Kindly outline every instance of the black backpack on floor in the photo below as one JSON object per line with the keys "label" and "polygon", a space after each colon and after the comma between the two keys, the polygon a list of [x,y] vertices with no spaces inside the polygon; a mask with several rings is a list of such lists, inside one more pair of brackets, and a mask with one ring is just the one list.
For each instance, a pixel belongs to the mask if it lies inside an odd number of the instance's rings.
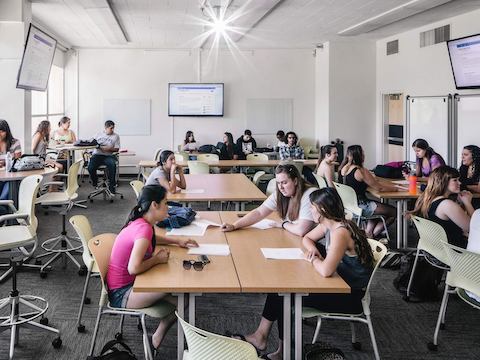
{"label": "black backpack on floor", "polygon": [[344,353],[340,349],[334,348],[327,344],[319,342],[321,343],[309,344],[305,344],[304,349],[304,360],[342,360],[346,359]]}
{"label": "black backpack on floor", "polygon": [[[137,360],[137,359],[130,349],[124,342],[116,340],[111,340],[106,343],[102,349],[100,355],[96,356],[88,356],[86,360]],[[121,350],[116,347],[116,345],[120,345]]]}

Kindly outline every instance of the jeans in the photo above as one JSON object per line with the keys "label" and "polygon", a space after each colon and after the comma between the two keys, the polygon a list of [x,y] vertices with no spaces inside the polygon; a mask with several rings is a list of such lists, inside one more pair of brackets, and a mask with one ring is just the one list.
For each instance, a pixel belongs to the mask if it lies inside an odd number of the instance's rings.
{"label": "jeans", "polygon": [[109,190],[113,193],[115,193],[116,177],[116,157],[112,155],[103,155],[95,154],[90,158],[89,162],[88,169],[92,182],[93,186],[97,186],[98,182],[97,169],[102,165],[106,165],[107,174],[109,185]]}

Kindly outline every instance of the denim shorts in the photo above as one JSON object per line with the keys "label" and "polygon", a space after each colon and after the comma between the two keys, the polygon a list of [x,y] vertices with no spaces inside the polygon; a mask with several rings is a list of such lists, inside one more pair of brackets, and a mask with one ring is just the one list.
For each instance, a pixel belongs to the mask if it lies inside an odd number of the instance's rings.
{"label": "denim shorts", "polygon": [[127,302],[131,291],[133,287],[133,284],[130,284],[123,287],[115,289],[109,291],[108,295],[110,304],[112,307],[121,308],[126,308]]}
{"label": "denim shorts", "polygon": [[362,210],[362,216],[364,216],[368,217],[373,215],[377,207],[377,202],[370,200],[366,199],[368,200],[360,200],[358,203],[359,206]]}

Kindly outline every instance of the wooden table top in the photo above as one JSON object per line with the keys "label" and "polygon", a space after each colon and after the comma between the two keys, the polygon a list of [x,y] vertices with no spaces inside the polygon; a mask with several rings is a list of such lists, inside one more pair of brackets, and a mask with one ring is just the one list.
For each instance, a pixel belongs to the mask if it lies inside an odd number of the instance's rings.
{"label": "wooden table top", "polygon": [[[186,249],[175,246],[168,246],[170,253],[169,263],[165,264],[161,264],[157,265],[146,272],[137,276],[134,283],[133,291],[138,292],[194,292],[207,293],[211,292],[218,293],[236,293],[240,292],[240,286],[233,261],[231,255],[227,256],[209,256],[210,263],[206,265],[202,271],[197,271],[192,268],[188,270],[183,269],[183,260],[188,259],[197,260],[197,255],[188,255]],[[199,243],[211,243],[226,244],[225,234],[217,227],[208,227],[205,235],[201,237],[187,237],[194,239]],[[200,217],[217,223],[221,222],[220,216],[218,212],[197,212]],[[166,229],[159,229],[157,230],[164,233]],[[187,238],[182,236],[177,238]]]}
{"label": "wooden table top", "polygon": [[178,192],[174,194],[168,194],[168,200],[183,202],[198,201],[262,201],[266,199],[266,195],[261,191],[243,174],[186,174],[185,178],[187,186],[186,190],[203,189],[204,193],[184,193]]}
{"label": "wooden table top", "polygon": [[[243,292],[276,293],[282,292],[291,293],[350,293],[350,288],[338,274],[328,278],[323,277],[315,271],[309,262],[302,260],[273,260],[265,259],[260,248],[283,248],[302,247],[300,237],[279,228],[263,230],[252,228],[246,228],[231,232],[225,233],[231,252],[241,287]],[[237,212],[219,212],[223,222],[232,223],[238,219]],[[279,220],[278,215],[274,214],[271,218]]]}
{"label": "wooden table top", "polygon": [[44,176],[45,175],[55,174],[59,171],[57,170],[59,169],[48,167],[45,168],[37,170],[23,171],[11,172],[7,172],[6,173],[5,168],[1,168],[0,171],[0,181],[18,181],[22,180],[28,176],[33,175],[40,175]]}
{"label": "wooden table top", "polygon": [[[270,160],[266,161],[244,160],[220,160],[218,161],[201,161],[206,163],[212,167],[228,168],[235,167],[275,167],[281,163],[286,162],[283,160]],[[157,166],[157,162],[152,160],[142,160],[139,162],[139,166],[145,168],[152,168]],[[314,166],[318,163],[316,159],[310,159],[306,160],[293,160],[296,162],[302,162],[306,166]],[[188,167],[188,162],[180,161],[176,164],[183,167]]]}

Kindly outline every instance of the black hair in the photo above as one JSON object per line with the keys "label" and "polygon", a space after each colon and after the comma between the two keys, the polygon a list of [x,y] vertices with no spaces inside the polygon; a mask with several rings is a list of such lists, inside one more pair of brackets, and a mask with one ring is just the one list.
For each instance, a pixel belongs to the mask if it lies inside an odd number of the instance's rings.
{"label": "black hair", "polygon": [[252,132],[248,129],[247,128],[244,132],[244,135],[252,136]]}
{"label": "black hair", "polygon": [[[463,149],[470,151],[472,155],[473,163],[472,162],[473,174],[471,178],[469,178],[477,182],[480,177],[480,148],[475,145],[466,145]],[[462,164],[459,169],[460,178],[462,189],[466,189],[466,185],[468,185],[463,183],[468,179],[468,172],[469,166]]]}
{"label": "black hair", "polygon": [[124,226],[122,227],[124,228],[134,221],[142,217],[149,209],[152,202],[159,203],[165,199],[166,195],[166,190],[163,186],[155,185],[147,185],[143,187],[143,188],[138,198],[137,203],[128,216]]}
{"label": "black hair", "polygon": [[8,152],[13,143],[14,139],[10,129],[9,125],[7,121],[3,119],[0,119],[0,131],[2,131],[6,132],[6,134],[5,141],[7,146],[6,147],[7,152]]}
{"label": "black hair", "polygon": [[[416,139],[412,144],[412,147],[416,147],[420,149],[427,151],[425,155],[429,162],[432,156],[437,154],[434,150],[425,139],[424,139],[418,138],[420,139]],[[422,165],[422,159],[418,158],[416,160],[416,175],[418,176],[422,176],[422,171],[421,173]]]}
{"label": "black hair", "polygon": [[168,150],[165,150],[161,152],[158,163],[157,162],[157,167],[158,165],[163,167],[163,166],[171,155],[174,154],[172,151]]}
{"label": "black hair", "polygon": [[330,155],[333,148],[337,148],[336,147],[335,145],[326,145],[321,147],[321,158],[322,160],[327,156],[325,155]]}
{"label": "black hair", "polygon": [[191,130],[187,131],[185,137],[184,141],[184,145],[188,144],[189,142],[190,144],[190,139],[189,139],[191,135],[193,138],[192,144],[193,143],[195,143],[195,140],[193,131],[189,131]]}
{"label": "black hair", "polygon": [[290,131],[286,133],[285,138],[285,140],[288,144],[288,137],[289,135],[293,135],[295,138],[295,144],[297,144],[298,138],[297,134],[295,132],[291,131]]}
{"label": "black hair", "polygon": [[278,132],[277,130],[276,136],[279,137],[279,136],[283,139],[285,136],[285,132],[283,130],[279,130]]}
{"label": "black hair", "polygon": [[115,125],[115,123],[111,120],[107,120],[104,125],[105,129],[106,128],[114,127]]}

